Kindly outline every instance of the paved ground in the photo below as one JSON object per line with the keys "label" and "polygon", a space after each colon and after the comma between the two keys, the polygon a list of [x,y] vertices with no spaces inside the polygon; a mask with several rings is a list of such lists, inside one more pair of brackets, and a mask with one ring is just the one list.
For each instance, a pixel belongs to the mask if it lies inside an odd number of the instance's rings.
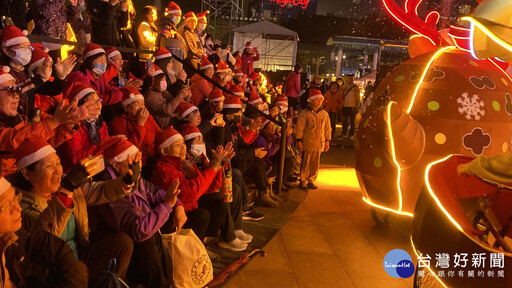
{"label": "paved ground", "polygon": [[256,257],[223,287],[227,288],[274,287],[312,287],[316,288],[331,287],[412,287],[412,277],[408,279],[396,279],[386,274],[383,268],[383,256],[392,249],[400,248],[412,253],[409,241],[411,220],[391,217],[389,225],[376,226],[372,220],[369,207],[362,201],[353,167],[353,151],[351,147],[338,145],[322,156],[322,167],[318,181],[320,190],[310,191],[304,201],[293,214],[291,218],[266,246],[267,257]]}

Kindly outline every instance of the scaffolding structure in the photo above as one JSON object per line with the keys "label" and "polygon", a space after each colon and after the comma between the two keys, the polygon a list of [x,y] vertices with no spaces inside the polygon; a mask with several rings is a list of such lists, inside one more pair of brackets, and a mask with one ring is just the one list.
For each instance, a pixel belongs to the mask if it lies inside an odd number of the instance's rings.
{"label": "scaffolding structure", "polygon": [[233,29],[242,25],[243,19],[243,10],[244,0],[202,0],[202,11],[210,11],[208,18],[208,27],[214,39],[218,39],[225,43],[232,43],[233,37]]}

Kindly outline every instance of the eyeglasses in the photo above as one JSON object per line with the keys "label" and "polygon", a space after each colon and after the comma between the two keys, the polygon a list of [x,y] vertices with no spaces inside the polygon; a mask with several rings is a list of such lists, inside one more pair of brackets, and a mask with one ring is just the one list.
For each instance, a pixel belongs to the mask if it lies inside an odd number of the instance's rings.
{"label": "eyeglasses", "polygon": [[0,91],[7,91],[8,95],[12,97],[17,96],[21,93],[22,89],[21,86],[8,86],[8,87],[0,89]]}
{"label": "eyeglasses", "polygon": [[0,206],[0,214],[4,212],[6,212],[11,211],[14,205],[19,204],[22,198],[22,193],[18,193],[13,200],[7,203],[2,206]]}

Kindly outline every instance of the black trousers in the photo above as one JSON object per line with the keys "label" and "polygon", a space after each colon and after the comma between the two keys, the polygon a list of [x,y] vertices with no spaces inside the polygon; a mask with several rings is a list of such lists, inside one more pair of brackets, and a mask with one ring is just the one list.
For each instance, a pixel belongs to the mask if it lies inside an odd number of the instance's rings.
{"label": "black trousers", "polygon": [[[291,173],[295,165],[295,158],[291,157],[285,157],[283,173],[283,181],[287,179],[287,178]],[[270,177],[274,177],[278,176],[280,160],[281,154],[280,156],[280,152],[278,152],[270,158],[272,165],[272,170],[269,176]]]}
{"label": "black trousers", "polygon": [[165,258],[162,241],[160,233],[155,233],[151,238],[139,243],[135,242],[131,261],[128,270],[127,277],[131,283],[141,284],[146,287],[165,288],[169,288],[172,281],[172,268],[170,263],[166,263]]}
{"label": "black trousers", "polygon": [[354,107],[343,107],[342,110],[342,120],[343,130],[342,135],[346,135],[347,130],[350,125],[349,136],[353,136],[355,132],[355,117],[357,113],[356,108]]}
{"label": "black trousers", "polygon": [[258,190],[259,195],[261,195],[266,192],[267,185],[266,184],[267,180],[266,179],[266,173],[265,164],[262,159],[258,158],[255,157],[251,164],[249,165],[245,174],[251,179],[253,180]]}
{"label": "black trousers", "polygon": [[334,138],[336,128],[337,120],[337,113],[335,112],[328,112],[330,120],[331,128],[331,139]]}
{"label": "black trousers", "polygon": [[248,190],[245,184],[245,180],[244,180],[242,172],[238,169],[234,168],[232,168],[232,179],[233,183],[237,184],[240,189],[240,191],[242,203],[243,210],[245,211],[249,210],[249,199]]}

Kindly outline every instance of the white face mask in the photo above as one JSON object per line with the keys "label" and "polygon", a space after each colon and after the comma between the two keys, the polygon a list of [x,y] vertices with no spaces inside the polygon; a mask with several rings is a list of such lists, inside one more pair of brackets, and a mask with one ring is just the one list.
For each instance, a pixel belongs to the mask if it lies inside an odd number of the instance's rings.
{"label": "white face mask", "polygon": [[205,29],[206,25],[205,23],[200,23],[197,25],[197,29],[200,33],[201,32]]}
{"label": "white face mask", "polygon": [[167,82],[165,81],[160,81],[160,91],[165,91],[167,88]]}
{"label": "white face mask", "polygon": [[14,50],[16,54],[14,58],[14,60],[23,66],[27,65],[30,61],[31,60],[32,52],[30,49],[17,49],[15,50]]}
{"label": "white face mask", "polygon": [[205,155],[206,157],[206,148],[204,143],[202,144],[191,144],[191,149],[190,147],[191,152],[193,152],[196,156]]}
{"label": "white face mask", "polygon": [[268,110],[264,110],[263,113],[267,115],[269,115],[269,110],[267,109]]}
{"label": "white face mask", "polygon": [[288,108],[289,107],[283,106],[279,106],[279,110],[281,114],[282,112],[283,114],[287,112]]}
{"label": "white face mask", "polygon": [[224,79],[229,82],[230,81],[232,80],[232,75],[226,75]]}
{"label": "white face mask", "polygon": [[180,19],[179,17],[175,16],[174,15],[171,19],[171,20],[174,24],[178,24],[178,23]]}

